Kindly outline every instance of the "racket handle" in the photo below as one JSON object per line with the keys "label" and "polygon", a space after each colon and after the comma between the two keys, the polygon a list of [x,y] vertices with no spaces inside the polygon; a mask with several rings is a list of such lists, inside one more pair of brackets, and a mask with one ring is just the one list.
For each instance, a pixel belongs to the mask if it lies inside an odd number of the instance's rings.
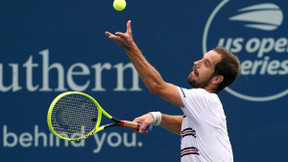
{"label": "racket handle", "polygon": [[[133,122],[129,121],[125,121],[124,120],[120,121],[120,126],[123,127],[129,128],[132,129],[138,129],[143,125],[140,123]],[[151,131],[153,126],[152,125],[148,125],[150,126],[147,126],[145,130],[147,130],[149,133]]]}

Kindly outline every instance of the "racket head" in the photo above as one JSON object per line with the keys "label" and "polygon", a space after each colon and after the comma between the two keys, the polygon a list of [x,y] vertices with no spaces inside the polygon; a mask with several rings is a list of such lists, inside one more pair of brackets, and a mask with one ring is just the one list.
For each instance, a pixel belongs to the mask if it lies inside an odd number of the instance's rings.
{"label": "racket head", "polygon": [[62,139],[70,141],[77,141],[85,139],[96,133],[101,121],[103,110],[102,108],[94,98],[87,94],[80,92],[76,92],[66,92],[59,95],[53,100],[49,108],[47,116],[47,120],[48,126],[51,132],[56,136]]}

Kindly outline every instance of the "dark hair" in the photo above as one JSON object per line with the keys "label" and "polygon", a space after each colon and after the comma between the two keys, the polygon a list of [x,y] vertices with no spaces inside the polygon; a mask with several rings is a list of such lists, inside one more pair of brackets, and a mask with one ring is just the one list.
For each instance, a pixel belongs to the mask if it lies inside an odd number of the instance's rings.
{"label": "dark hair", "polygon": [[214,74],[213,72],[212,76],[221,75],[224,77],[223,81],[218,85],[218,89],[215,91],[219,91],[218,92],[222,90],[226,87],[233,83],[239,75],[241,71],[240,68],[239,60],[238,60],[237,56],[236,56],[222,46],[219,46],[213,49],[213,50],[221,55],[222,57],[221,61],[215,65]]}

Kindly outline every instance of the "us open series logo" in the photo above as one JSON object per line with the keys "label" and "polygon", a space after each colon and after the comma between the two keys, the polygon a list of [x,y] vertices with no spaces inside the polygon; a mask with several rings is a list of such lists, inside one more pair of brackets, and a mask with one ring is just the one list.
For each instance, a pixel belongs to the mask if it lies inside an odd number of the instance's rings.
{"label": "us open series logo", "polygon": [[280,1],[265,2],[261,1],[235,1],[223,0],[214,10],[207,21],[203,35],[203,44],[202,48],[204,53],[218,45],[221,45],[228,49],[233,53],[238,56],[241,66],[241,75],[232,86],[226,88],[225,90],[234,96],[245,100],[257,102],[276,100],[282,97],[287,96],[288,92],[287,80],[288,78],[288,36],[287,31],[288,27],[287,22],[287,15],[288,7]]}

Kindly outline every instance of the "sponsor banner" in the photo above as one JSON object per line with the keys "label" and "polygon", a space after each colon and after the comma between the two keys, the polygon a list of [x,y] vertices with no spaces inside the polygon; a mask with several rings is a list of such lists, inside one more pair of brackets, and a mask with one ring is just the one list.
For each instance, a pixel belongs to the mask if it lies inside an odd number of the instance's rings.
{"label": "sponsor banner", "polygon": [[[2,133],[3,140],[2,147],[11,149],[16,147],[29,148],[33,147],[36,148],[58,148],[62,147],[66,148],[70,147],[75,148],[82,148],[86,146],[87,140],[77,141],[67,141],[61,140],[55,136],[51,133],[44,132],[40,131],[39,125],[35,125],[33,131],[26,131],[18,134],[10,130],[7,125],[3,125],[3,135]],[[93,135],[95,144],[95,148],[90,151],[94,154],[100,153],[102,148],[104,144],[111,148],[116,147],[123,146],[128,148],[143,147],[143,142],[137,140],[137,133],[129,131],[131,132],[124,132],[120,134],[119,132],[106,132],[95,134]],[[91,140],[88,142],[91,142],[92,138]]]}
{"label": "sponsor banner", "polygon": [[[275,100],[288,95],[288,87],[281,84],[275,84],[275,80],[280,83],[287,81],[288,67],[288,38],[286,33],[287,25],[287,8],[283,1],[264,2],[262,1],[243,1],[240,3],[236,1],[223,0],[214,10],[211,14],[205,26],[205,30],[203,34],[203,52],[205,52],[212,47],[219,45],[224,46],[239,57],[241,65],[241,76],[234,85],[226,89],[227,92],[234,96],[245,100],[258,102]],[[264,81],[267,86],[263,87],[263,84],[259,84],[259,81]]]}

